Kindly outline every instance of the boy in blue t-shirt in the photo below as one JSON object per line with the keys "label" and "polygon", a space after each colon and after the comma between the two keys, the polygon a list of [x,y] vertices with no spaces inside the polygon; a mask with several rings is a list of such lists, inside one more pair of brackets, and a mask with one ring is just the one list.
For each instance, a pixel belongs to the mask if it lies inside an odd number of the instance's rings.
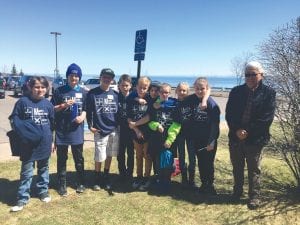
{"label": "boy in blue t-shirt", "polygon": [[83,148],[84,136],[84,121],[86,117],[85,102],[87,92],[78,84],[82,76],[81,68],[77,65],[73,63],[68,68],[66,72],[67,84],[56,89],[52,97],[51,101],[54,106],[55,112],[55,125],[56,123],[55,141],[57,152],[57,165],[58,187],[58,193],[62,196],[67,196],[66,179],[66,162],[68,158],[68,146],[71,145],[72,154],[74,159],[77,176],[77,185],[76,192],[81,193],[85,191],[84,166]]}
{"label": "boy in blue t-shirt", "polygon": [[[109,177],[109,171],[111,163],[112,157],[117,157],[119,149],[119,134],[117,116],[118,118],[118,93],[112,89],[110,89],[110,85],[112,81],[115,76],[114,71],[108,68],[106,68],[101,70],[100,77],[100,86],[90,90],[87,96],[87,118],[88,126],[91,132],[94,133],[95,149],[95,153],[94,157],[95,163],[95,177],[94,190],[98,192],[102,186],[108,191],[112,191],[112,186]],[[101,166],[102,162],[105,162],[104,167],[104,175],[101,174]]]}

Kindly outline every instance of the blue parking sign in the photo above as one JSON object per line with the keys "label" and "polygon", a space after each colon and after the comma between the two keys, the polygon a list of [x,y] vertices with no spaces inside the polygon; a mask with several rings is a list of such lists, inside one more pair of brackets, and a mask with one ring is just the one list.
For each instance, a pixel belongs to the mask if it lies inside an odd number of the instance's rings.
{"label": "blue parking sign", "polygon": [[147,31],[147,29],[143,29],[145,30],[140,30],[136,31],[135,42],[135,53],[144,53],[146,50]]}

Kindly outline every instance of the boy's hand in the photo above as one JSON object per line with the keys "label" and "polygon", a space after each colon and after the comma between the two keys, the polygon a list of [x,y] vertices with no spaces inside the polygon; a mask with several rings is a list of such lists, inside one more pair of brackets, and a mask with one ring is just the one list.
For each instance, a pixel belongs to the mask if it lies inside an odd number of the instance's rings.
{"label": "boy's hand", "polygon": [[100,132],[101,131],[93,127],[91,127],[90,130],[92,133]]}
{"label": "boy's hand", "polygon": [[164,131],[164,129],[162,125],[159,125],[157,129],[160,133],[163,133]]}
{"label": "boy's hand", "polygon": [[165,148],[170,148],[172,146],[167,142],[165,142],[164,145]]}
{"label": "boy's hand", "polygon": [[53,153],[56,151],[57,147],[55,143],[52,143],[51,150],[52,154]]}
{"label": "boy's hand", "polygon": [[138,98],[137,102],[138,100],[139,104],[143,105],[147,104],[147,101],[144,99],[140,98]]}
{"label": "boy's hand", "polygon": [[160,103],[156,102],[153,104],[153,106],[155,109],[159,109],[161,107]]}
{"label": "boy's hand", "polygon": [[207,107],[207,102],[205,101],[203,101],[199,103],[199,107],[201,110],[205,110]]}

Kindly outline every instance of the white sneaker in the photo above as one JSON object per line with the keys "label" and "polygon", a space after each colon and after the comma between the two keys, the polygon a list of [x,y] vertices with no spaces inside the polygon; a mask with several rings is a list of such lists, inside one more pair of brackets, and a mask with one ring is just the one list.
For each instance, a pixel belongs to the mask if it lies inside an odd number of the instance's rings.
{"label": "white sneaker", "polygon": [[41,193],[40,199],[41,201],[47,203],[51,201],[51,198],[48,193],[43,193],[42,195]]}
{"label": "white sneaker", "polygon": [[49,203],[51,201],[51,197],[49,196],[46,197],[41,199],[42,202]]}
{"label": "white sneaker", "polygon": [[17,212],[23,210],[23,209],[25,205],[24,203],[18,203],[17,205],[12,207],[10,210],[12,212]]}

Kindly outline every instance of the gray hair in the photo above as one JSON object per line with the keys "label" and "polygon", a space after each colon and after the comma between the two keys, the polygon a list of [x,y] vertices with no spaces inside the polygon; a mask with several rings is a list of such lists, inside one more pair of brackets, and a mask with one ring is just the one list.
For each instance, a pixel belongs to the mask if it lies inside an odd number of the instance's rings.
{"label": "gray hair", "polygon": [[245,71],[246,73],[248,69],[256,69],[258,72],[263,74],[264,72],[264,70],[261,64],[262,63],[260,63],[256,61],[251,61],[247,63],[245,67]]}

